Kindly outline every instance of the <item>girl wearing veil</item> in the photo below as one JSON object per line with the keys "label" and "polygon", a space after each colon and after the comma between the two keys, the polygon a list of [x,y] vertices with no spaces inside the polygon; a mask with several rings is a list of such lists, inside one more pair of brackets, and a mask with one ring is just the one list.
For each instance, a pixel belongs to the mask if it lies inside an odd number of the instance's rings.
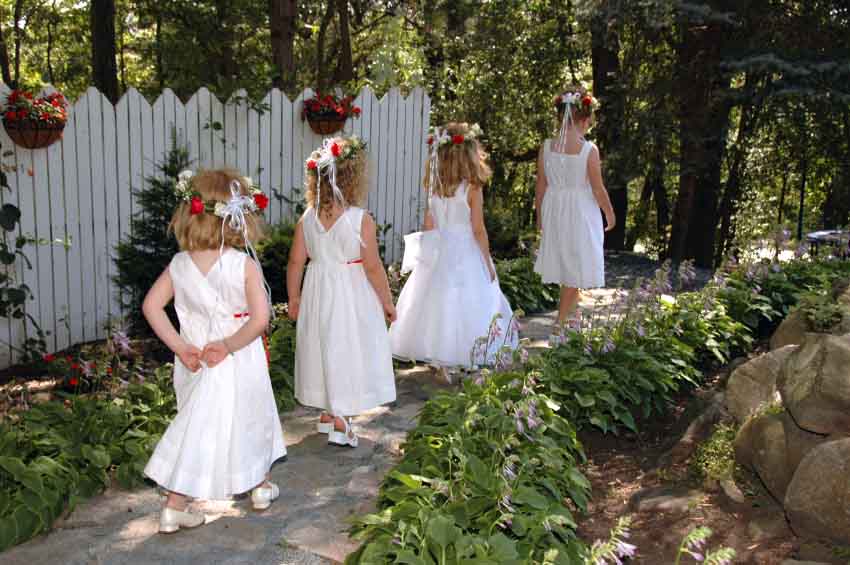
{"label": "girl wearing veil", "polygon": [[[593,111],[596,101],[584,88],[575,87],[554,99],[561,127],[557,139],[546,139],[539,153],[535,200],[537,229],[542,231],[541,243],[534,269],[542,278],[544,283],[560,284],[560,301],[557,321],[559,330],[564,324],[578,330],[579,322],[577,311],[579,289],[605,286],[603,252],[604,232],[613,228],[616,221],[613,209],[602,179],[599,149],[584,137],[592,123]],[[604,214],[607,226],[603,229],[601,210]]]}
{"label": "girl wearing veil", "polygon": [[295,366],[295,396],[302,404],[323,410],[317,428],[320,433],[326,433],[330,444],[353,447],[358,446],[358,439],[351,425],[351,417],[396,399],[395,382],[387,326],[396,316],[388,281],[378,251],[375,220],[361,207],[368,189],[366,171],[367,157],[364,143],[355,137],[327,139],[306,161],[306,191],[307,209],[296,226],[287,268],[288,316],[297,322]]}
{"label": "girl wearing veil", "polygon": [[[262,337],[270,317],[270,303],[263,275],[252,246],[263,236],[264,224],[261,213],[269,201],[250,181],[231,170],[208,170],[195,175],[189,170],[181,173],[175,189],[181,201],[169,225],[181,248],[150,290],[143,303],[143,312],[155,333],[175,354],[173,375],[178,412],[161,439],[143,472],[169,493],[160,514],[159,531],[166,534],[205,523],[204,515],[188,510],[186,497],[221,500],[250,490],[254,509],[265,510],[279,494],[279,488],[268,480],[271,464],[286,453],[282,429],[273,395]],[[173,298],[180,323],[179,334],[163,309]]]}

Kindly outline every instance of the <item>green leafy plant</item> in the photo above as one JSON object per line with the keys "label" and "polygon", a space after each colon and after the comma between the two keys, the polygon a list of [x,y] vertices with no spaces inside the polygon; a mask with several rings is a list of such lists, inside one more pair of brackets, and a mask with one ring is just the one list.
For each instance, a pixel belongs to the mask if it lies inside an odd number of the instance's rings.
{"label": "green leafy plant", "polygon": [[846,313],[846,307],[836,301],[825,291],[813,291],[803,294],[798,303],[798,308],[803,314],[809,326],[813,331],[827,333],[836,327],[841,321]]}
{"label": "green leafy plant", "polygon": [[545,285],[538,274],[534,272],[532,259],[528,257],[521,257],[516,259],[497,260],[495,264],[500,286],[513,309],[520,309],[529,313],[540,312],[554,307],[557,303],[559,296],[557,285]]}
{"label": "green leafy plant", "polygon": [[294,224],[285,222],[274,226],[270,229],[267,237],[255,246],[262,266],[264,275],[271,289],[273,303],[285,303],[288,299],[286,284],[286,269],[289,253],[294,235]]}
{"label": "green leafy plant", "polygon": [[735,460],[734,449],[734,441],[738,430],[736,426],[724,423],[717,426],[710,437],[698,447],[690,462],[690,474],[698,480],[711,479],[718,481],[722,480],[733,479],[738,468]]}
{"label": "green leafy plant", "polygon": [[276,316],[272,323],[268,339],[270,365],[269,369],[272,387],[280,411],[291,410],[296,404],[294,393],[294,364],[296,328],[295,322],[288,319],[285,304],[275,304],[275,310]]}
{"label": "green leafy plant", "polygon": [[706,548],[707,539],[713,534],[712,530],[706,527],[697,527],[690,531],[684,538],[679,547],[674,565],[680,565],[683,557],[688,556],[694,559],[694,561],[706,565],[731,565],[732,561],[735,557],[736,553],[734,549],[723,547],[712,550]]}

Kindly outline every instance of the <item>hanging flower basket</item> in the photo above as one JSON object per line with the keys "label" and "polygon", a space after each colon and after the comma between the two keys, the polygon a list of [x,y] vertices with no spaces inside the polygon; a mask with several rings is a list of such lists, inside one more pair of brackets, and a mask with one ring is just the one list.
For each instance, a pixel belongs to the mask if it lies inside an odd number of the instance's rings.
{"label": "hanging flower basket", "polygon": [[56,93],[36,98],[30,91],[14,90],[8,96],[2,114],[3,123],[7,133],[14,143],[25,148],[32,149],[47,147],[61,138],[66,122],[66,101],[62,94]]}
{"label": "hanging flower basket", "polygon": [[360,108],[352,105],[353,100],[351,96],[340,98],[330,94],[324,95],[316,93],[311,99],[304,101],[302,109],[302,120],[306,119],[312,131],[319,135],[329,135],[342,130],[346,121],[350,117],[359,118],[361,112]]}
{"label": "hanging flower basket", "polygon": [[6,131],[12,141],[18,145],[30,149],[44,148],[61,139],[65,124],[50,124],[31,120],[7,121],[4,117],[3,121]]}

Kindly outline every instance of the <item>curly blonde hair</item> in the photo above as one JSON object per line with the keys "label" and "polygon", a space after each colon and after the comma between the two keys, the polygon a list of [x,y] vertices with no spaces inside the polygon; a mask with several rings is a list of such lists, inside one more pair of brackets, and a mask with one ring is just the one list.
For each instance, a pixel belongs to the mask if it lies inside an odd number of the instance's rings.
{"label": "curly blonde hair", "polygon": [[[209,212],[191,215],[189,202],[181,202],[173,215],[168,228],[175,236],[182,251],[191,251],[217,249],[221,246],[223,219]],[[238,171],[231,169],[200,170],[191,180],[192,189],[199,193],[204,202],[215,201],[225,202],[231,198],[231,182],[238,181],[242,195],[251,196],[250,186],[247,181]],[[248,237],[253,244],[261,240],[266,236],[266,225],[261,213],[245,213]],[[242,232],[234,230],[228,225],[223,225],[224,246],[235,247],[242,247],[244,243]]]}
{"label": "curly blonde hair", "polygon": [[[366,150],[361,147],[350,159],[337,159],[336,183],[343,195],[347,204],[363,207],[368,190],[367,166],[368,160]],[[334,200],[333,190],[327,177],[315,170],[308,170],[305,176],[305,199],[308,206],[313,208],[319,212],[327,212],[333,208]],[[343,137],[337,137],[332,140],[339,145],[343,151],[353,141]],[[317,196],[320,192],[321,202],[317,202]]]}
{"label": "curly blonde hair", "polygon": [[[572,121],[582,121],[593,117],[593,106],[583,106],[581,103],[572,105]],[[567,104],[561,101],[561,95],[556,96],[554,104],[557,112],[558,128],[560,126]],[[564,92],[573,93],[578,93],[582,99],[589,94],[588,89],[579,84],[575,84],[568,87]]]}
{"label": "curly blonde hair", "polygon": [[[434,193],[443,197],[450,197],[454,195],[459,185],[464,181],[473,186],[482,187],[487,183],[492,176],[492,172],[487,162],[488,155],[478,140],[467,138],[462,144],[448,143],[437,148],[439,165],[438,169],[439,181],[435,182]],[[463,122],[450,122],[442,128],[451,136],[469,134],[471,128],[470,124]],[[429,157],[426,163],[423,185],[427,188],[430,184],[431,168],[430,164],[433,157]]]}

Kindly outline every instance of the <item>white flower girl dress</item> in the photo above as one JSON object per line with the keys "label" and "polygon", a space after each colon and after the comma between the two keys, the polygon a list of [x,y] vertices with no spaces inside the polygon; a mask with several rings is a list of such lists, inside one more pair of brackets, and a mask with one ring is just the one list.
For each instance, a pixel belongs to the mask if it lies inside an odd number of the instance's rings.
{"label": "white flower girl dress", "polygon": [[[497,279],[492,281],[484,258],[473,234],[467,184],[462,182],[451,197],[430,196],[429,207],[437,229],[409,235],[405,239],[405,257],[402,270],[412,272],[399,297],[397,304],[398,319],[389,330],[393,355],[400,359],[421,361],[441,367],[463,367],[492,364],[496,353],[503,345],[515,349],[518,344],[518,327],[509,303],[502,293]],[[476,341],[489,335],[489,350],[476,346]],[[498,313],[501,317],[491,330],[491,322]]]}
{"label": "white flower girl dress", "polygon": [[[174,379],[178,412],[158,444],[144,471],[147,476],[169,491],[202,499],[224,499],[250,490],[262,483],[273,462],[286,454],[282,429],[271,385],[262,338],[258,337],[249,345],[234,352],[213,368],[203,367],[194,374],[175,358]],[[227,248],[205,277],[187,252],[177,253],[168,267],[174,289],[174,302],[180,323],[180,331],[185,340],[199,348],[234,334],[247,320],[247,302],[245,291],[246,253]]]}

